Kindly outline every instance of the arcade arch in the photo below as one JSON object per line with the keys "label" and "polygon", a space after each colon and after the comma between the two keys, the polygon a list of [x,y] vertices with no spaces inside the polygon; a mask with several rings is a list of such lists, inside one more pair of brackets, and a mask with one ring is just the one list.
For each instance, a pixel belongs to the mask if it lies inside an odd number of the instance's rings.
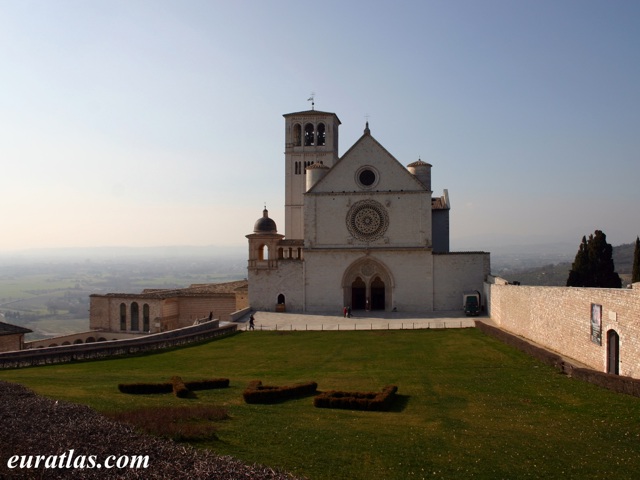
{"label": "arcade arch", "polygon": [[359,260],[351,264],[345,271],[342,283],[344,301],[344,305],[351,306],[352,310],[391,310],[393,303],[393,296],[394,282],[388,268],[379,260],[369,257],[363,260]]}

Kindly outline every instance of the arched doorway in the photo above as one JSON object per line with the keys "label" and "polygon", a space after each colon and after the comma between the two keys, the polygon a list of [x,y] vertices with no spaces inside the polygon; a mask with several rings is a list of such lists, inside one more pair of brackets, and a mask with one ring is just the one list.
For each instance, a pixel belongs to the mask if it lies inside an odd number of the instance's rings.
{"label": "arched doorway", "polygon": [[619,336],[615,330],[609,330],[607,333],[607,373],[619,375],[619,363],[620,359],[619,344]]}
{"label": "arched doorway", "polygon": [[391,310],[393,303],[393,296],[394,282],[389,270],[383,263],[369,255],[360,258],[346,268],[342,280],[342,286],[344,294],[344,306],[351,306],[352,310]]}
{"label": "arched doorway", "polygon": [[371,310],[385,310],[385,285],[378,275],[372,282],[370,287],[371,291]]}
{"label": "arched doorway", "polygon": [[362,278],[358,277],[351,283],[351,305],[353,310],[358,310],[365,309],[366,305],[366,285]]}

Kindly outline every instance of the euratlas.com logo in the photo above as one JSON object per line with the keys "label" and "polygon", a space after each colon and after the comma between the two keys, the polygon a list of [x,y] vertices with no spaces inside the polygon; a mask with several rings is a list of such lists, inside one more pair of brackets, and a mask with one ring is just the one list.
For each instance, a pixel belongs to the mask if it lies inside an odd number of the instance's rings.
{"label": "euratlas.com logo", "polygon": [[97,455],[74,455],[74,449],[72,449],[60,455],[15,455],[10,457],[7,462],[7,468],[12,469],[98,469],[104,468],[109,469],[117,468],[119,469],[130,468],[148,468],[149,460],[149,455],[123,455],[119,456],[113,455],[108,456],[101,461]]}

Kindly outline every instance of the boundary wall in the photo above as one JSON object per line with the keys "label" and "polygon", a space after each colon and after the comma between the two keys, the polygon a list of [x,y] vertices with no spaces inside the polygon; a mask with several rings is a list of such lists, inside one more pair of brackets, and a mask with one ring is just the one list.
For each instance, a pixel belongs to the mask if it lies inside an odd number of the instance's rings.
{"label": "boundary wall", "polygon": [[219,321],[215,320],[175,330],[131,339],[117,340],[62,346],[24,350],[4,353],[0,353],[0,369],[9,368],[15,368],[62,363],[83,360],[92,360],[108,358],[114,356],[135,354],[188,344],[235,333],[237,329],[237,324],[230,324],[219,327]]}
{"label": "boundary wall", "polygon": [[[510,285],[503,279],[490,276],[484,286],[488,313],[492,321],[501,329],[529,340],[581,363],[597,371],[604,372],[611,371],[614,348],[610,341],[610,334],[617,333],[619,340],[617,344],[618,374],[640,379],[640,283],[635,283],[631,289],[612,289],[561,287],[547,287]],[[594,305],[600,322],[599,335],[594,336],[593,319]]]}

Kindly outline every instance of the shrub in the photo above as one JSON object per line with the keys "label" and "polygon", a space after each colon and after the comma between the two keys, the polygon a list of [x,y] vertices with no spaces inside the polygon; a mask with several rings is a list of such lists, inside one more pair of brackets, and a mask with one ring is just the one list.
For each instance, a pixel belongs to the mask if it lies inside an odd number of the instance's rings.
{"label": "shrub", "polygon": [[360,410],[375,411],[385,411],[389,410],[395,398],[395,394],[397,391],[397,386],[391,385],[383,388],[382,392],[355,392],[333,391],[324,392],[314,398],[314,406],[321,408],[336,408]]}
{"label": "shrub", "polygon": [[190,396],[191,392],[186,386],[183,381],[181,377],[177,376],[172,376],[171,380],[173,388],[173,393],[179,398],[186,398]]}
{"label": "shrub", "polygon": [[184,407],[145,408],[109,414],[110,417],[118,421],[129,424],[147,433],[171,439],[177,441],[193,441],[213,439],[217,438],[215,434],[216,427],[212,422],[228,419],[228,411],[223,407],[204,406]]}
{"label": "shrub", "polygon": [[246,403],[255,404],[275,403],[294,398],[315,394],[317,390],[317,382],[312,382],[302,383],[291,386],[268,386],[262,385],[262,382],[258,380],[253,380],[249,384],[242,394]]}
{"label": "shrub", "polygon": [[[229,386],[229,379],[223,378],[212,379],[188,382],[183,382],[181,377],[175,376],[171,378],[171,383],[143,383],[119,384],[118,388],[121,393],[134,394],[154,394],[174,392],[178,397],[183,398],[190,394],[182,390],[190,391],[221,388],[225,388]],[[179,394],[176,389],[179,388]],[[182,382],[182,386],[178,385]]]}
{"label": "shrub", "polygon": [[119,384],[118,388],[120,392],[130,394],[149,394],[168,393],[172,392],[173,388],[172,383],[134,383],[130,384]]}
{"label": "shrub", "polygon": [[219,378],[215,379],[202,380],[198,381],[185,382],[186,387],[190,390],[203,390],[212,389],[225,388],[229,387],[230,380],[226,378]]}

